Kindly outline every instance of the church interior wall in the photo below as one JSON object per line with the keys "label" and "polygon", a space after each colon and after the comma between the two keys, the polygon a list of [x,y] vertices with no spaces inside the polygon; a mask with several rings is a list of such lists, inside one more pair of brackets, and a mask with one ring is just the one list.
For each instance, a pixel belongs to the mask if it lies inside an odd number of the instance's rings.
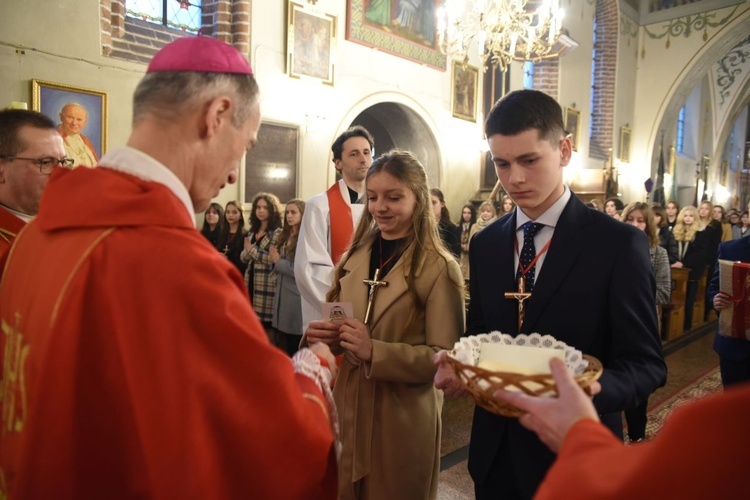
{"label": "church interior wall", "polygon": [[[444,190],[454,221],[463,204],[479,189],[484,117],[479,104],[475,123],[452,117],[450,99],[451,81],[450,60],[445,72],[345,40],[347,1],[319,0],[315,8],[337,17],[334,85],[325,85],[316,80],[294,79],[286,75],[286,2],[252,2],[251,47],[249,57],[259,80],[264,120],[300,127],[298,195],[306,199],[328,187],[335,176],[329,147],[336,136],[349,126],[353,117],[368,107],[381,102],[395,102],[408,107],[422,118],[441,149],[435,170],[440,174],[430,183]],[[10,2],[0,2],[0,15],[4,26],[0,41],[0,104],[23,100],[31,107],[30,80],[36,79],[108,92],[108,149],[124,144],[130,132],[132,94],[146,66],[101,55],[99,3],[80,0],[50,3],[43,0],[27,0],[22,9]],[[708,41],[702,40],[703,31],[694,31],[689,37],[673,36],[667,49],[665,37],[657,38],[645,32],[661,33],[664,22],[638,28],[621,20],[616,75],[616,97],[612,146],[618,147],[620,126],[629,125],[632,130],[630,164],[622,166],[625,177],[620,184],[624,200],[643,199],[643,181],[655,172],[659,138],[675,101],[685,100],[694,87],[685,83],[694,66],[702,64],[701,57],[726,31],[741,29],[750,23],[750,2],[743,5],[721,8],[713,12],[718,20],[733,14],[722,26],[708,28]],[[558,98],[562,106],[581,110],[579,149],[571,164],[577,168],[603,168],[602,160],[589,158],[588,134],[591,111],[591,59],[595,2],[577,1],[568,6],[564,24],[579,46],[559,60]],[[720,163],[717,146],[707,149],[693,129],[691,138],[702,145],[677,159],[679,186],[688,189],[695,176],[695,165],[705,153]],[[221,203],[245,197],[243,179],[235,185],[226,187],[217,200]],[[510,90],[523,88],[523,64],[511,63]],[[665,140],[665,148],[674,143],[673,127]],[[469,63],[479,68],[480,64],[475,53]],[[478,99],[482,94],[482,80],[480,71]]]}

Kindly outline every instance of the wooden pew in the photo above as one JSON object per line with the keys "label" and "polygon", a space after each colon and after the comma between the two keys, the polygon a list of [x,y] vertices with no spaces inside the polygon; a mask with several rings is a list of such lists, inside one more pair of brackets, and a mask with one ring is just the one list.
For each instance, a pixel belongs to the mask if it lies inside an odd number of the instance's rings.
{"label": "wooden pew", "polygon": [[705,310],[705,306],[706,284],[707,280],[706,273],[703,273],[698,283],[695,301],[693,305],[693,314],[691,330],[695,329],[705,324],[706,322],[704,318]]}
{"label": "wooden pew", "polygon": [[682,268],[671,268],[672,288],[670,302],[663,305],[663,320],[662,337],[666,340],[671,340],[682,335],[684,327],[684,312],[689,270]]}

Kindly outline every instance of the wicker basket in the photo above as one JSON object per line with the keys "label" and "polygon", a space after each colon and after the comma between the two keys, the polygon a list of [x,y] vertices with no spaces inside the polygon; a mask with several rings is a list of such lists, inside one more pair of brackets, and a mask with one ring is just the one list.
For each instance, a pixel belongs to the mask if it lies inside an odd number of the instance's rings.
{"label": "wicker basket", "polygon": [[[557,396],[557,390],[552,374],[544,374],[524,375],[513,373],[490,371],[481,367],[465,364],[448,355],[448,361],[459,378],[463,386],[473,397],[478,405],[491,412],[502,416],[511,417],[519,417],[524,413],[517,408],[494,397],[494,392],[501,389],[510,390],[518,390],[533,396]],[[579,375],[575,377],[580,387],[585,390],[601,376],[603,368],[601,362],[595,357],[583,354],[583,359],[588,361],[588,367]]]}

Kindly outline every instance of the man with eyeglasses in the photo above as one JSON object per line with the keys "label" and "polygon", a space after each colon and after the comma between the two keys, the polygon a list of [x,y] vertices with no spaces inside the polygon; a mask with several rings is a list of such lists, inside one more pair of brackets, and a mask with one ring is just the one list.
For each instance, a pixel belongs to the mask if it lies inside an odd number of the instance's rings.
{"label": "man with eyeglasses", "polygon": [[70,162],[66,159],[62,140],[52,120],[39,112],[17,109],[4,109],[0,113],[0,276],[3,269],[8,252],[19,231],[36,215],[39,209],[40,200],[52,170],[60,164]]}

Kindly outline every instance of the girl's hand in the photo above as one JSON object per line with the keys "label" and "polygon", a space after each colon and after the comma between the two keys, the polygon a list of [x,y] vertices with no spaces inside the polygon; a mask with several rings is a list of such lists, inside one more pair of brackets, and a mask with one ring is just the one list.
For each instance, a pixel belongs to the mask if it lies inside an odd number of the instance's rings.
{"label": "girl's hand", "polygon": [[371,361],[372,357],[373,344],[369,333],[369,329],[365,324],[358,320],[351,318],[347,318],[340,326],[339,332],[340,343],[341,347],[349,351],[358,359],[365,362]]}
{"label": "girl's hand", "polygon": [[713,299],[713,306],[716,311],[720,311],[728,308],[732,305],[732,301],[729,295],[723,292],[719,292]]}
{"label": "girl's hand", "polygon": [[269,248],[269,254],[270,258],[274,264],[278,262],[280,258],[280,255],[275,245],[271,245]]}
{"label": "girl's hand", "polygon": [[253,245],[250,241],[249,237],[245,237],[244,242],[244,248],[246,251],[250,251],[252,249]]}
{"label": "girl's hand", "polygon": [[682,268],[684,267],[682,263],[678,261],[671,265],[671,267],[676,268]]}

